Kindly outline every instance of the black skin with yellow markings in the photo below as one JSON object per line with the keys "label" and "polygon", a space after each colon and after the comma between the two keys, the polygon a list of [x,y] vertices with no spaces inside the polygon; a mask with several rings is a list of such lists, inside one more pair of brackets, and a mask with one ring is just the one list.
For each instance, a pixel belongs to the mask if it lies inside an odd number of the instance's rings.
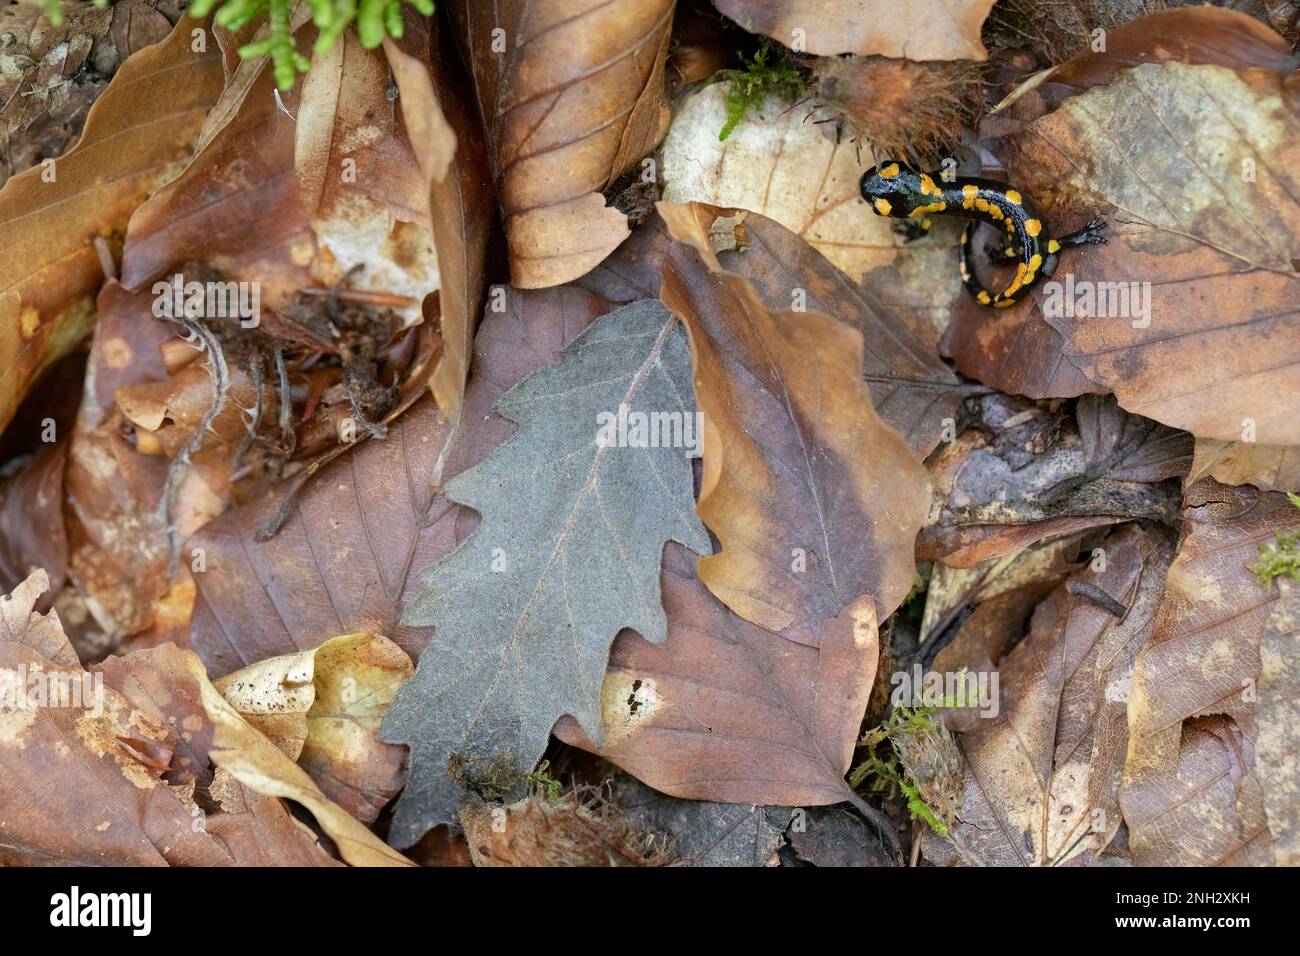
{"label": "black skin with yellow markings", "polygon": [[[1056,271],[1062,251],[1069,246],[1107,242],[1101,232],[1106,226],[1105,220],[1094,220],[1082,229],[1058,239],[1052,237],[1046,223],[1029,201],[1008,184],[986,179],[959,177],[947,184],[939,173],[924,173],[901,161],[891,160],[873,167],[861,177],[860,193],[878,215],[906,220],[917,225],[922,233],[930,228],[933,215],[959,215],[971,220],[962,233],[959,262],[962,280],[968,291],[982,304],[1002,309],[1017,303],[1039,279]],[[1004,247],[988,247],[996,259],[1019,259],[1017,273],[1007,288],[995,294],[986,290],[975,275],[971,251],[972,239],[978,222],[984,222],[1006,231]]]}

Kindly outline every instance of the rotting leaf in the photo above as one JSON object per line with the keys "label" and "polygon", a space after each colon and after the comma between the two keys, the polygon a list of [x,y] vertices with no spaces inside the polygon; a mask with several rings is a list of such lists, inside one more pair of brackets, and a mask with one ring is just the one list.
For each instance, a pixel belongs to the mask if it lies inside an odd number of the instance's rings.
{"label": "rotting leaf", "polygon": [[[601,686],[611,643],[621,628],[632,628],[653,643],[663,643],[667,629],[660,596],[659,568],[665,543],[673,539],[702,554],[711,550],[706,532],[694,514],[687,428],[698,437],[685,334],[678,322],[656,302],[639,302],[620,308],[589,327],[566,348],[559,361],[522,381],[495,404],[496,413],[521,425],[518,433],[477,466],[456,476],[443,488],[447,499],[478,511],[483,522],[469,540],[423,575],[424,588],[402,616],[405,623],[434,625],[435,638],[423,652],[416,675],[399,693],[386,718],[380,739],[412,746],[411,771],[388,838],[396,845],[408,846],[434,825],[454,819],[461,788],[489,777],[522,779],[541,756],[555,721],[569,713],[596,739],[602,738]],[[657,421],[678,423],[677,447],[645,447],[646,432],[622,431],[654,412]]]}
{"label": "rotting leaf", "polygon": [[769,310],[746,279],[723,269],[711,248],[708,227],[715,219],[706,206],[660,203],[658,209],[674,242],[664,258],[661,301],[684,321],[690,333],[696,392],[704,419],[704,472],[696,511],[721,542],[722,552],[700,561],[699,578],[732,609],[751,622],[813,642],[823,623],[865,594],[874,599],[876,620],[885,619],[905,598],[915,577],[911,549],[929,508],[926,475],[899,435],[878,419],[861,375],[863,343],[861,333],[822,313]]}
{"label": "rotting leaf", "polygon": [[[468,49],[470,68],[487,134],[506,230],[512,284],[522,289],[557,285],[581,276],[613,250],[629,233],[625,215],[606,204],[601,194],[655,147],[667,126],[668,111],[662,102],[664,65],[670,38],[674,0],[585,0],[580,4],[558,0],[529,3],[513,0],[486,7],[469,0],[452,3],[451,16]],[[495,48],[502,36],[509,45],[506,50]]]}
{"label": "rotting leaf", "polygon": [[[1177,555],[1171,566],[1153,634],[1135,663],[1128,719],[1130,741],[1120,796],[1135,865],[1259,865],[1273,861],[1260,776],[1259,727],[1256,701],[1261,670],[1261,644],[1280,599],[1277,585],[1264,589],[1245,566],[1256,557],[1258,546],[1279,533],[1300,531],[1300,511],[1281,494],[1260,492],[1250,487],[1225,487],[1205,478],[1187,490],[1184,530]],[[1284,792],[1295,786],[1293,764],[1270,780]]]}

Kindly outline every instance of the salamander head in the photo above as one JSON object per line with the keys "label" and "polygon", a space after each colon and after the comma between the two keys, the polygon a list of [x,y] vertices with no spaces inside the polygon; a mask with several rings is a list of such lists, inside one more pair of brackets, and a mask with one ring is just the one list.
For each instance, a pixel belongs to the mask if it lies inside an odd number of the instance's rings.
{"label": "salamander head", "polygon": [[941,193],[930,176],[901,161],[889,160],[868,170],[860,179],[860,190],[863,197],[878,215],[905,219],[917,208],[928,204]]}

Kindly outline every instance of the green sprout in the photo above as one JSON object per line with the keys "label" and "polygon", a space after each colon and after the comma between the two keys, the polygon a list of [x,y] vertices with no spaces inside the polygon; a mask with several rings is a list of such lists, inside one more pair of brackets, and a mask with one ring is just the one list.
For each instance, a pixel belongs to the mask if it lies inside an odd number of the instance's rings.
{"label": "green sprout", "polygon": [[755,53],[747,61],[742,53],[740,59],[744,69],[727,69],[718,71],[716,77],[729,82],[730,86],[726,102],[727,120],[719,135],[719,140],[725,140],[744,119],[750,110],[760,105],[770,92],[793,98],[802,91],[804,84],[802,72],[784,53],[777,53],[772,63],[767,61],[773,51],[771,41],[764,37]]}
{"label": "green sprout", "polygon": [[[270,55],[277,85],[284,92],[293,88],[298,74],[307,72],[310,59],[298,51],[293,35],[291,20],[294,0],[194,0],[187,13],[194,18],[204,18],[215,11],[214,23],[233,32],[264,16],[268,19],[269,29],[266,35],[240,48],[239,53],[243,60]],[[321,54],[333,50],[341,32],[354,23],[362,46],[369,50],[378,47],[386,36],[398,39],[403,35],[403,3],[408,4],[424,15],[431,16],[435,9],[434,0],[308,0],[313,22],[319,32],[313,49]],[[58,0],[32,0],[43,8],[55,26],[63,22]],[[96,5],[103,6],[108,0],[93,0]]]}
{"label": "green sprout", "polygon": [[543,759],[535,770],[527,775],[527,782],[538,791],[544,791],[550,800],[555,800],[559,798],[563,790],[563,784],[557,779],[551,776],[549,772],[549,760]]}
{"label": "green sprout", "polygon": [[[1268,588],[1272,586],[1274,579],[1279,576],[1288,575],[1293,579],[1300,580],[1300,531],[1278,533],[1275,540],[1259,546],[1259,559],[1246,565],[1246,569],[1254,573],[1262,587]],[[1300,508],[1300,495],[1288,492],[1287,497],[1295,507]]]}

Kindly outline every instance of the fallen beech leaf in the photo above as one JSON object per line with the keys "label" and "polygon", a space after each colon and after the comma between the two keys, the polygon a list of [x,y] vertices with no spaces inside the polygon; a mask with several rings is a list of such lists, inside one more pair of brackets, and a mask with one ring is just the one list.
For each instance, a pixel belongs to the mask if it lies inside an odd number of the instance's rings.
{"label": "fallen beech leaf", "polygon": [[401,787],[405,755],[400,749],[374,739],[383,715],[398,688],[414,669],[407,654],[384,637],[360,633],[333,638],[311,650],[263,660],[212,682],[214,686],[247,721],[308,772],[328,797],[366,824],[375,821],[383,807]]}
{"label": "fallen beech leaf", "polygon": [[[945,418],[958,419],[964,388],[934,349],[935,331],[926,319],[885,304],[868,286],[850,280],[822,254],[778,222],[757,214],[706,206],[702,212],[714,218],[709,233],[716,242],[724,240],[729,229],[736,247],[715,250],[721,267],[748,280],[769,310],[780,310],[795,306],[832,316],[864,333],[864,373],[880,418],[903,435],[918,458],[928,455],[941,440]],[[620,303],[659,295],[662,259],[672,239],[656,216],[643,225],[613,254],[582,279],[582,284]]]}
{"label": "fallen beech leaf", "polygon": [[616,640],[602,689],[603,742],[595,743],[572,718],[563,719],[554,732],[567,742],[599,754],[660,791],[679,797],[723,803],[814,806],[855,800],[845,779],[880,657],[874,602],[866,595],[826,622],[819,632],[792,637],[771,632],[732,613],[696,577],[693,558],[682,548],[667,549],[662,578],[669,639],[659,647],[628,633]]}
{"label": "fallen beech leaf", "polygon": [[383,51],[364,49],[352,30],[345,30],[330,52],[317,52],[302,85],[294,130],[294,163],[299,195],[320,245],[330,251],[332,275],[323,276],[326,281],[348,277],[349,288],[408,296],[418,304],[394,310],[409,324],[420,320],[419,301],[440,282],[430,229],[427,183],[421,173],[397,108],[388,95],[390,73]]}
{"label": "fallen beech leaf", "polygon": [[432,487],[438,483],[438,461],[448,429],[435,404],[426,398],[393,422],[385,442],[368,442],[322,468],[293,502],[290,516],[278,533],[263,541],[258,534],[283,506],[285,490],[274,488],[257,500],[235,507],[207,525],[189,540],[188,547],[204,549],[207,571],[196,575],[198,593],[190,633],[191,643],[214,674],[221,675],[263,658],[312,648],[341,633],[360,631],[385,635],[412,655],[428,640],[428,630],[399,625],[400,614],[419,586],[411,572],[446,551],[436,549]]}
{"label": "fallen beech leaf", "polygon": [[601,194],[660,141],[668,118],[662,100],[663,70],[670,38],[674,0],[586,0],[577,8],[563,0],[500,3],[490,11],[468,0],[459,0],[450,11],[468,51],[480,109],[485,122],[507,237],[512,284],[520,288],[548,287],[577,278],[597,264],[629,234],[626,216],[606,204]]}
{"label": "fallen beech leaf", "polygon": [[[423,651],[416,675],[399,693],[385,720],[381,740],[411,745],[411,777],[395,811],[390,841],[408,847],[432,826],[453,819],[463,783],[484,778],[521,780],[540,758],[556,720],[569,713],[594,737],[601,738],[601,683],[613,638],[625,626],[660,644],[667,636],[658,573],[665,542],[678,541],[701,553],[710,550],[709,537],[692,510],[690,455],[698,453],[698,440],[685,333],[670,313],[654,301],[626,305],[591,325],[566,348],[559,361],[530,376],[497,401],[494,410],[520,426],[518,433],[479,464],[450,480],[443,490],[448,500],[477,510],[483,523],[463,545],[423,573],[424,588],[402,615],[409,624],[433,624],[436,637]],[[678,435],[657,431],[652,443],[646,430],[652,412],[658,420],[679,422]]]}
{"label": "fallen beech leaf", "polygon": [[[306,830],[294,823],[278,800],[254,807],[255,814],[206,812],[194,801],[195,783],[205,779],[210,726],[194,705],[199,693],[185,669],[181,651],[169,646],[110,660],[101,670],[83,672],[55,613],[35,614],[34,602],[49,582],[39,570],[0,603],[0,772],[6,784],[0,791],[0,818],[3,822],[0,861],[7,865],[200,865],[262,864],[331,865],[335,862]],[[165,756],[168,770],[164,777],[159,764]]]}
{"label": "fallen beech leaf", "polygon": [[[887,867],[896,865],[879,839],[862,817],[845,808],[840,807],[814,808],[805,810],[807,820],[803,827],[787,829],[786,838],[793,855],[804,864],[822,867]],[[783,855],[782,865],[799,865],[788,864]]]}
{"label": "fallen beech leaf", "polygon": [[857,182],[870,163],[870,144],[837,143],[814,123],[804,122],[812,106],[798,107],[772,98],[752,114],[722,143],[717,136],[726,120],[727,84],[714,83],[686,97],[677,108],[662,150],[663,199],[668,202],[698,202],[759,213],[790,229],[905,320],[927,346],[934,344],[948,320],[952,304],[963,294],[956,264],[959,224],[940,217],[926,239],[910,244],[894,233],[889,220],[874,214],[861,198]]}
{"label": "fallen beech leaf", "polygon": [[198,657],[186,651],[186,662],[190,673],[199,684],[203,705],[214,728],[211,759],[247,787],[266,795],[293,800],[308,809],[335,843],[343,859],[354,866],[413,866],[411,862],[387,846],[353,817],[326,797],[306,773],[271,742],[242,718],[211,684]]}
{"label": "fallen beech leaf", "polygon": [[[1043,322],[1060,335],[1060,355],[1099,388],[1114,392],[1125,409],[1210,439],[1251,441],[1280,446],[1300,444],[1300,423],[1290,411],[1300,394],[1299,280],[1294,270],[1300,254],[1300,181],[1287,158],[1300,149],[1300,114],[1296,110],[1296,78],[1292,73],[1168,62],[1121,71],[1110,83],[1067,98],[1054,112],[1026,123],[997,142],[1013,179],[1059,231],[1098,211],[1113,215],[1111,245],[1092,247],[1074,257],[1029,303],[982,320],[989,326],[1039,328]],[[1010,384],[988,370],[999,336],[983,333],[974,362],[961,346],[952,349],[960,369],[1000,388]],[[1076,308],[1081,295],[1128,287],[1135,281],[1138,300],[1093,305],[1087,318]]]}
{"label": "fallen beech leaf", "polygon": [[[1003,709],[960,738],[966,765],[966,793],[950,843],[927,831],[923,851],[935,862],[953,862],[956,857],[984,865],[1057,865],[1090,852],[1096,856],[1111,842],[1121,823],[1119,788],[1127,741],[1126,706],[1134,659],[1151,632],[1167,566],[1173,554],[1172,535],[1158,527],[1146,532],[1131,524],[1116,531],[1105,543],[1106,570],[1082,569],[1035,610],[1030,635],[998,665]],[[1124,607],[1120,617],[1087,595],[1095,589]]]}
{"label": "fallen beech leaf", "polygon": [[[226,280],[260,282],[260,306],[264,311],[286,306],[298,290],[310,284],[309,268],[318,253],[308,214],[299,197],[294,169],[295,122],[290,114],[298,102],[296,93],[281,96],[288,114],[277,105],[275,82],[269,57],[241,62],[206,118],[197,151],[183,171],[136,210],[129,223],[122,256],[121,282],[129,291],[142,291],[186,262],[200,259],[219,271]],[[218,50],[209,54],[220,61]]]}
{"label": "fallen beech leaf", "polygon": [[1300,783],[1297,779],[1293,760],[1300,743],[1300,690],[1297,686],[1297,676],[1300,672],[1300,591],[1293,580],[1278,578],[1279,598],[1260,640],[1260,675],[1258,685],[1258,738],[1256,742],[1256,763],[1264,794],[1264,803],[1269,829],[1274,838],[1273,857],[1276,866],[1300,866]]}
{"label": "fallen beech leaf", "polygon": [[439,307],[444,354],[432,380],[433,393],[449,421],[457,419],[468,374],[469,360],[485,286],[488,251],[495,215],[491,170],[480,122],[474,104],[466,91],[467,80],[455,69],[460,60],[452,39],[437,20],[408,14],[404,36],[400,43],[385,39],[385,51],[400,91],[399,104],[425,178],[439,270]]}
{"label": "fallen beech leaf", "polygon": [[1224,442],[1211,439],[1196,439],[1193,463],[1185,482],[1189,485],[1205,477],[1210,477],[1223,484],[1236,485],[1249,484],[1266,491],[1300,491],[1300,446],[1270,446],[1246,442]]}
{"label": "fallen beech leaf", "polygon": [[[1277,586],[1264,589],[1245,565],[1257,559],[1258,546],[1278,533],[1300,530],[1300,512],[1282,494],[1261,492],[1249,487],[1224,487],[1207,478],[1187,490],[1184,528],[1178,552],[1170,568],[1154,631],[1135,664],[1129,707],[1129,743],[1121,799],[1135,865],[1260,865],[1273,861],[1259,773],[1257,685],[1261,675],[1260,645],[1280,597]],[[1283,787],[1279,797],[1296,784],[1282,780],[1295,769],[1287,761],[1272,782]]]}
{"label": "fallen beech leaf", "polygon": [[715,216],[704,206],[660,203],[658,209],[674,242],[664,261],[661,299],[684,321],[690,333],[696,392],[704,419],[704,473],[696,511],[722,543],[722,552],[699,561],[699,579],[744,619],[813,643],[823,624],[865,594],[875,601],[873,624],[889,615],[905,599],[914,579],[913,543],[929,509],[925,472],[897,433],[879,421],[862,378],[862,334],[820,312],[769,311],[748,281],[721,268],[707,237]]}
{"label": "fallen beech leaf", "polygon": [[[91,239],[122,231],[134,209],[174,171],[171,165],[187,156],[205,114],[219,95],[222,79],[218,52],[192,53],[190,24],[181,24],[165,42],[144,49],[126,61],[92,108],[78,144],[63,156],[11,177],[0,191],[0,228],[5,238],[5,254],[0,265],[0,428],[7,424],[28,386],[56,359],[69,351],[91,328],[93,297],[104,276]],[[169,91],[161,102],[157,92],[160,85]]]}
{"label": "fallen beech leaf", "polygon": [[988,53],[980,39],[981,27],[996,0],[917,0],[901,5],[884,0],[714,0],[714,7],[749,31],[763,33],[794,49],[822,56],[850,53],[922,60],[987,59]]}

